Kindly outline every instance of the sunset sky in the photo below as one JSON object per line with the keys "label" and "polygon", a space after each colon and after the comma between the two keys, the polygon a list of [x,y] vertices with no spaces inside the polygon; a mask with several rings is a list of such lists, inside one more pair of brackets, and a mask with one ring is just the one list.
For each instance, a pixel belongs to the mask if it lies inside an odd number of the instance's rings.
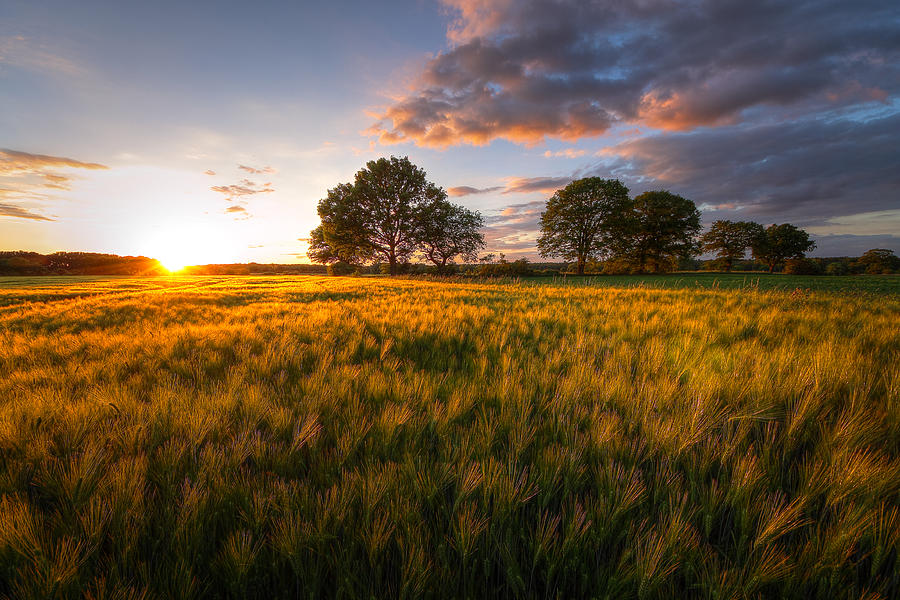
{"label": "sunset sky", "polygon": [[316,204],[328,188],[349,180],[367,161],[382,156],[408,156],[457,201],[486,215],[488,250],[536,259],[537,221],[547,195],[574,178],[592,175],[622,179],[634,194],[662,187],[696,201],[706,223],[720,218],[793,223],[815,234],[818,256],[857,255],[872,247],[900,249],[900,10],[896,1],[746,0],[497,1],[467,0],[388,2],[173,2],[2,0],[0,16],[0,250],[76,250],[152,256],[172,262],[306,262],[304,238],[317,223]]}

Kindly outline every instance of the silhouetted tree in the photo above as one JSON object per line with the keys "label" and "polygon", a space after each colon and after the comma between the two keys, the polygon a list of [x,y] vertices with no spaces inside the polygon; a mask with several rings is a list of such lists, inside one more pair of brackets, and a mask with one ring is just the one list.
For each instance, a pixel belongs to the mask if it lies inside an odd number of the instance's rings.
{"label": "silhouetted tree", "polygon": [[723,265],[726,272],[730,272],[734,261],[744,257],[753,240],[764,232],[762,226],[754,222],[741,221],[737,222],[726,220],[718,220],[713,222],[709,230],[701,236],[702,249],[707,252],[715,252]]}
{"label": "silhouetted tree", "polygon": [[774,272],[775,268],[786,260],[796,258],[804,258],[806,252],[815,248],[816,244],[811,240],[807,232],[790,224],[773,224],[755,236],[751,243],[751,247],[754,258],[763,262],[769,267],[769,273]]}
{"label": "silhouetted tree", "polygon": [[617,254],[639,272],[646,272],[650,266],[652,271],[665,271],[670,269],[678,259],[689,257],[697,253],[698,247],[696,237],[701,230],[700,215],[693,201],[664,190],[644,192],[633,200],[631,213],[623,224],[623,234],[615,239],[613,244],[617,246]]}
{"label": "silhouetted tree", "polygon": [[541,256],[562,258],[576,261],[578,275],[584,274],[586,264],[589,260],[600,258],[609,252],[611,239],[621,230],[621,226],[627,222],[626,216],[630,208],[628,189],[620,181],[591,177],[574,181],[556,192],[547,202],[546,209],[541,215],[541,235],[536,242]]}
{"label": "silhouetted tree", "polygon": [[876,248],[866,251],[860,258],[856,260],[853,266],[859,271],[863,271],[869,274],[879,274],[892,273],[896,271],[900,271],[900,257],[897,257],[892,250]]}
{"label": "silhouetted tree", "polygon": [[478,252],[484,245],[484,238],[480,230],[483,226],[483,219],[480,213],[452,203],[440,196],[421,207],[419,221],[420,225],[419,236],[422,247],[422,254],[437,267],[438,272],[445,272],[449,261],[460,255],[464,260],[473,261],[477,259]]}

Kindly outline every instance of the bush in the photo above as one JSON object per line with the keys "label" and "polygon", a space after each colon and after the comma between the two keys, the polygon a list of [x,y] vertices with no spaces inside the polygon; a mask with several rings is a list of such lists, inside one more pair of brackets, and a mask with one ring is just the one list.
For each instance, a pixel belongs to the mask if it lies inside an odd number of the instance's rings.
{"label": "bush", "polygon": [[806,258],[797,258],[793,259],[787,259],[785,262],[784,273],[792,275],[819,275],[823,273],[820,266],[816,261]]}
{"label": "bush", "polygon": [[[409,274],[411,270],[411,266],[410,263],[396,263],[396,274],[400,275],[405,274]],[[390,274],[390,263],[378,263],[379,267],[379,271],[381,274],[388,275]]]}
{"label": "bush", "polygon": [[512,262],[508,262],[502,259],[501,262],[484,264],[478,267],[477,274],[483,277],[515,277],[530,276],[534,274],[530,267],[529,262],[525,257]]}
{"label": "bush", "polygon": [[329,264],[327,268],[327,274],[330,276],[339,276],[352,275],[356,270],[356,266],[343,262],[336,262],[338,263]]}
{"label": "bush", "polygon": [[602,274],[611,275],[624,275],[637,273],[636,269],[632,263],[626,260],[616,259],[611,259],[603,262]]}

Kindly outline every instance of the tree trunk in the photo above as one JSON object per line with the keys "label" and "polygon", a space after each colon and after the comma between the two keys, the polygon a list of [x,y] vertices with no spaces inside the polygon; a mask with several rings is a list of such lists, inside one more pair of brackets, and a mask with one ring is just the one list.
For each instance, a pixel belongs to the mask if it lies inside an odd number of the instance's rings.
{"label": "tree trunk", "polygon": [[585,267],[585,263],[586,261],[584,257],[580,257],[578,258],[577,269],[577,274],[580,275],[584,275]]}
{"label": "tree trunk", "polygon": [[769,264],[769,273],[772,274],[773,274],[775,269],[776,263],[775,261],[771,261]]}
{"label": "tree trunk", "polygon": [[727,258],[725,262],[725,272],[728,273],[731,271],[732,265],[732,260],[731,258]]}
{"label": "tree trunk", "polygon": [[396,257],[393,253],[389,255],[389,273],[392,277],[396,275],[397,265]]}

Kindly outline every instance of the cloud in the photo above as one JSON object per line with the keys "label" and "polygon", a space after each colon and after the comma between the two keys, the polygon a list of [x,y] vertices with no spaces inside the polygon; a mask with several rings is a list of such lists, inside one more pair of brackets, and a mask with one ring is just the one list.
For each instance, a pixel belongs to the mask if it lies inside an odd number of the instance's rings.
{"label": "cloud", "polygon": [[212,170],[213,169],[209,169],[205,171],[204,172],[205,175],[214,176],[216,175],[216,171]]}
{"label": "cloud", "polygon": [[503,185],[480,188],[469,186],[460,186],[448,188],[447,192],[449,196],[456,197],[497,192],[504,194],[519,193],[535,193],[550,194],[563,187],[577,178],[577,174],[572,176],[552,177],[505,177]]}
{"label": "cloud", "polygon": [[[668,189],[693,200],[701,208],[705,220],[726,219],[752,220],[765,224],[789,222],[804,228],[828,244],[816,251],[816,256],[858,254],[862,245],[896,247],[900,242],[900,154],[896,150],[896,140],[900,138],[900,113],[860,118],[809,119],[764,125],[742,124],[677,133],[660,133],[622,142],[606,150],[595,165],[573,171],[570,176],[532,177],[512,177],[505,180],[504,193],[550,193],[585,175],[620,179],[629,187],[632,197],[650,189]],[[487,238],[520,250],[532,246],[544,200],[513,205],[486,219],[490,231]]]}
{"label": "cloud", "polygon": [[516,255],[532,254],[536,253],[536,240],[539,235],[540,223],[540,215],[545,207],[545,201],[541,200],[510,205],[494,214],[490,214],[485,217],[485,227],[483,231],[485,236],[486,248],[490,251]]}
{"label": "cloud", "polygon": [[428,60],[406,91],[378,111],[370,131],[383,144],[411,141],[422,146],[441,148],[457,144],[486,144],[497,138],[533,145],[548,137],[569,140],[602,135],[618,123],[636,123],[669,130],[687,131],[703,126],[733,125],[791,114],[829,111],[862,104],[887,103],[900,92],[900,25],[894,4],[880,0],[850,2],[813,0],[773,0],[761,3],[738,0],[625,0],[621,2],[585,2],[581,0],[443,0],[451,19],[447,34],[449,48]]}
{"label": "cloud", "polygon": [[44,44],[21,35],[0,37],[0,64],[6,64],[32,71],[37,71],[51,74],[77,78],[83,78],[89,74],[83,66],[66,57],[58,50],[49,48]]}
{"label": "cloud", "polygon": [[567,177],[515,177],[507,178],[503,194],[516,193],[538,193],[551,194],[571,182],[576,177]]}
{"label": "cloud", "polygon": [[247,179],[243,179],[237,184],[217,186],[210,186],[212,191],[225,195],[227,200],[232,202],[242,198],[264,193],[271,193],[275,191],[272,187],[271,182],[260,184]]}
{"label": "cloud", "polygon": [[[246,207],[246,200],[257,195],[275,192],[272,182],[258,183],[249,179],[245,178],[234,184],[211,186],[210,190],[224,195],[226,200],[231,204],[225,208],[225,213],[234,215],[236,220],[244,220],[252,217]],[[258,169],[244,165],[238,165],[237,169],[256,174],[268,174],[278,172],[273,168],[268,166],[261,169]],[[210,169],[207,174],[216,175]]]}
{"label": "cloud", "polygon": [[815,256],[825,257],[848,256],[861,256],[865,251],[875,248],[885,248],[900,253],[900,236],[886,235],[860,235],[838,234],[836,235],[812,235],[818,247],[811,254]]}
{"label": "cloud", "polygon": [[570,148],[554,152],[549,150],[544,152],[543,156],[547,158],[561,157],[570,158],[576,158],[584,156],[586,154],[586,150]]}
{"label": "cloud", "polygon": [[270,166],[266,166],[261,168],[256,168],[244,165],[238,165],[238,169],[243,170],[251,174],[273,174],[277,173],[277,170]]}
{"label": "cloud", "polygon": [[496,186],[484,188],[478,188],[470,186],[455,186],[447,189],[448,195],[452,197],[458,197],[470,195],[484,194],[502,190],[504,186]]}
{"label": "cloud", "polygon": [[242,183],[222,186],[211,186],[211,190],[222,194],[226,196],[228,200],[232,201],[240,197],[253,195],[261,193],[269,193],[275,191],[269,186],[272,184],[263,184],[260,188],[256,183],[245,180]]}
{"label": "cloud", "polygon": [[831,219],[843,228],[833,233],[867,233],[873,219],[851,218],[847,215],[895,209],[900,198],[900,157],[895,141],[900,138],[900,113],[864,121],[844,118],[827,121],[816,119],[757,126],[739,125],[682,133],[653,135],[620,143],[608,151],[606,160],[594,167],[594,175],[620,177],[635,193],[654,188],[666,188],[692,199],[706,210],[711,218],[741,217],[769,223],[787,221],[803,226],[827,226]]}
{"label": "cloud", "polygon": [[0,216],[3,216],[26,219],[45,221],[53,221],[54,219],[32,212],[19,206],[4,203],[0,203]]}
{"label": "cloud", "polygon": [[84,169],[107,169],[107,166],[97,163],[84,162],[69,158],[34,154],[6,149],[0,149],[0,176],[6,177],[33,174],[43,175],[49,169],[67,168]]}
{"label": "cloud", "polygon": [[900,209],[883,210],[831,217],[823,224],[811,229],[814,233],[831,234],[838,234],[843,233],[858,234],[861,230],[872,235],[895,235],[900,236]]}
{"label": "cloud", "polygon": [[0,149],[0,180],[5,187],[0,188],[0,198],[6,201],[0,205],[0,215],[10,217],[48,221],[53,220],[21,205],[22,202],[36,201],[43,202],[50,200],[47,190],[69,190],[73,175],[60,173],[59,171],[88,170],[99,170],[109,168],[103,164],[80,161],[72,158],[35,154],[8,149]]}

